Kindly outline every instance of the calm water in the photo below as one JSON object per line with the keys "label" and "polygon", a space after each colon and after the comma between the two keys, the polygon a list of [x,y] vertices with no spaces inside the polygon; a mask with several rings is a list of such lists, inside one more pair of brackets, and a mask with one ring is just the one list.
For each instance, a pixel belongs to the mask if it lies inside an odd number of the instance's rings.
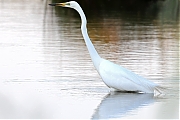
{"label": "calm water", "polygon": [[0,3],[0,92],[0,118],[82,118],[89,119],[140,118],[178,118],[179,116],[179,61],[179,47],[179,39],[178,0],[167,0],[152,3],[147,9],[138,11],[134,10],[99,9],[98,11],[86,10],[88,22],[88,32],[94,45],[98,52],[102,57],[121,65],[146,78],[167,88],[165,91],[166,95],[156,96],[149,94],[110,93],[108,88],[103,82],[94,68],[80,31],[80,20],[79,16],[74,10],[65,8],[58,8],[47,6],[52,1],[34,0],[1,0]]}

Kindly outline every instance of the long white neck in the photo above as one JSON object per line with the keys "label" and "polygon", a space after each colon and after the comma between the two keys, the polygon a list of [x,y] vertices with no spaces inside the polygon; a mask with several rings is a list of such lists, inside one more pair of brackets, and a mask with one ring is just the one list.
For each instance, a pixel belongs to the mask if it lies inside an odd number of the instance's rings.
{"label": "long white neck", "polygon": [[86,17],[83,11],[80,6],[76,9],[74,10],[77,10],[80,15],[82,24],[81,23],[81,28],[82,34],[84,39],[89,52],[91,57],[91,61],[92,60],[94,65],[97,70],[98,70],[98,67],[101,60],[101,58],[98,54],[91,41],[88,35],[86,26],[87,22]]}

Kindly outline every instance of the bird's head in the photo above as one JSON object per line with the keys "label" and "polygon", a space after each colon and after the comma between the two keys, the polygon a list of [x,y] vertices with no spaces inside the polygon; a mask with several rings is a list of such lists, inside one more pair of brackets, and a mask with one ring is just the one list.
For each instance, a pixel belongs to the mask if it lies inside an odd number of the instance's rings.
{"label": "bird's head", "polygon": [[68,1],[70,2],[60,3],[52,3],[48,5],[55,6],[60,6],[65,7],[74,8],[74,9],[78,6],[80,5],[76,2],[74,1]]}

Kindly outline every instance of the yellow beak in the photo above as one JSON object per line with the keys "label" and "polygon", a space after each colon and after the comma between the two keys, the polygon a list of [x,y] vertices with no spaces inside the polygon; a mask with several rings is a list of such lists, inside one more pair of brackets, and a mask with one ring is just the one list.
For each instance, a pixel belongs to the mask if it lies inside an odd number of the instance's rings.
{"label": "yellow beak", "polygon": [[52,3],[48,5],[53,6],[60,6],[64,7],[66,4],[67,3]]}

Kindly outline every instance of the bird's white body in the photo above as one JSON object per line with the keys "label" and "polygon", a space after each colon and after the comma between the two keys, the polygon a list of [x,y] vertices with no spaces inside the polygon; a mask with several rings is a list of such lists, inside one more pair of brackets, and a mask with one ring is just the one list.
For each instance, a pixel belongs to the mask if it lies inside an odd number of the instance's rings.
{"label": "bird's white body", "polygon": [[137,92],[150,93],[154,93],[154,90],[156,90],[159,92],[160,92],[159,87],[158,85],[136,74],[127,69],[120,66],[102,58],[101,58],[95,49],[88,35],[86,26],[87,22],[85,15],[82,9],[78,3],[74,1],[70,1],[70,2],[63,3],[51,4],[49,5],[58,6],[69,7],[75,9],[80,15],[82,21],[81,28],[82,34],[89,52],[94,65],[96,69],[101,77],[103,81],[108,87],[113,88],[119,91],[126,91]]}
{"label": "bird's white body", "polygon": [[119,65],[115,64],[114,63],[104,59],[102,59],[99,66],[99,70],[98,71],[103,80],[105,84],[111,88],[117,89],[119,91],[131,91],[138,92],[153,93],[154,91],[155,86],[157,86],[156,84],[140,76]]}

